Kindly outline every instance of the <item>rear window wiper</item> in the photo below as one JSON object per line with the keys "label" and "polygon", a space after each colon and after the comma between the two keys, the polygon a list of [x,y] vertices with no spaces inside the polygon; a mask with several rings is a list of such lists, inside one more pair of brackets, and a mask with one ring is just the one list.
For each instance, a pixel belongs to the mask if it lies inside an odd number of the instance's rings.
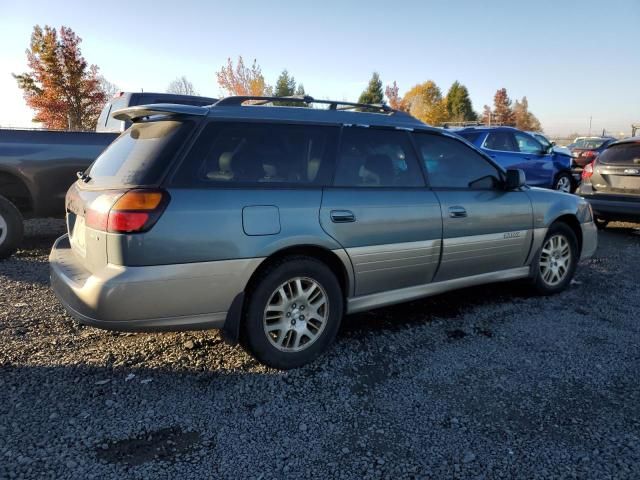
{"label": "rear window wiper", "polygon": [[86,183],[91,180],[91,178],[86,171],[78,171],[76,174],[78,179],[79,179]]}

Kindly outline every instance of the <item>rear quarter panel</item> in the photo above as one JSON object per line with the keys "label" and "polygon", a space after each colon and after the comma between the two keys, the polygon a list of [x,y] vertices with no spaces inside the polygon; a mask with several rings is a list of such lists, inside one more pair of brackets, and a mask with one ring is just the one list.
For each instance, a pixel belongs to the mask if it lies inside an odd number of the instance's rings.
{"label": "rear quarter panel", "polygon": [[[323,231],[318,220],[323,189],[243,188],[180,189],[174,188],[169,190],[171,201],[156,225],[148,233],[132,235],[107,235],[109,262],[118,264],[136,266],[204,262],[234,259],[263,258],[287,247],[306,245],[318,246],[330,250],[341,249],[340,245]],[[250,216],[245,216],[243,225],[243,210],[249,207],[262,207],[252,210],[252,216],[264,208],[275,227],[270,229],[266,218],[261,224],[247,225]],[[279,227],[276,223],[274,211],[277,211]]]}

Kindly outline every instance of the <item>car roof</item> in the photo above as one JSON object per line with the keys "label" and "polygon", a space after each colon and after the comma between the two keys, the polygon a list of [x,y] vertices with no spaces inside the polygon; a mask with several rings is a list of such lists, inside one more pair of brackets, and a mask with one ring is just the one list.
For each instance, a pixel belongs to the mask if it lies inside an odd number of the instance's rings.
{"label": "car roof", "polygon": [[[511,126],[472,126],[468,127],[464,127],[463,129],[457,131],[457,133],[479,131],[477,132],[498,131],[508,131],[523,132],[523,131]],[[524,132],[527,133],[529,132]]]}
{"label": "car roof", "polygon": [[[314,100],[310,97],[303,97],[311,103],[329,104],[329,108],[303,108],[296,106],[274,106],[268,104],[274,101],[285,101],[300,100],[299,98],[279,97],[227,97],[209,106],[198,106],[166,104],[141,105],[117,110],[111,114],[115,119],[134,121],[157,115],[172,115],[205,116],[213,118],[254,121],[259,120],[286,121],[285,122],[336,125],[377,126],[411,130],[419,129],[442,133],[442,131],[426,124],[405,112],[395,110],[383,105],[359,104],[337,101]],[[259,104],[245,104],[246,100],[256,100]]]}

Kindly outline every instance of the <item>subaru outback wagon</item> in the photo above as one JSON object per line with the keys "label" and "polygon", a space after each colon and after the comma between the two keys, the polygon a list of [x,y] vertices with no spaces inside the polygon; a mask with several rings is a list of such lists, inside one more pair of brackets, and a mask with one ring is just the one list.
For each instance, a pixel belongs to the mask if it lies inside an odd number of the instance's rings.
{"label": "subaru outback wagon", "polygon": [[113,113],[115,118],[134,122],[71,187],[66,198],[68,233],[56,241],[50,257],[52,287],[70,314],[82,323],[112,330],[137,331],[221,328],[227,341],[242,343],[259,361],[284,370],[311,362],[333,342],[344,315],[482,283],[528,278],[537,291],[549,295],[567,287],[581,258],[591,255],[597,246],[597,235],[589,205],[580,197],[526,186],[523,171],[503,169],[483,153],[455,135],[429,127],[406,114],[380,106],[286,98],[287,102],[326,104],[327,108],[303,108],[266,105],[283,98],[228,97],[209,107],[166,105],[137,106]]}

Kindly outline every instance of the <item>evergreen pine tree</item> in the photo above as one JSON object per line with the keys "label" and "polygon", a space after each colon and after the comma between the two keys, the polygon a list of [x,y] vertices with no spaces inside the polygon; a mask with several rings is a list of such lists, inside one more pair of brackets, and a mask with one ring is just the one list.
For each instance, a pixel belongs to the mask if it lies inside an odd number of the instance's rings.
{"label": "evergreen pine tree", "polygon": [[366,89],[363,91],[358,100],[358,103],[373,104],[379,104],[383,103],[384,94],[383,91],[383,85],[378,73],[374,72],[372,76]]}
{"label": "evergreen pine tree", "polygon": [[467,88],[459,83],[457,80],[451,86],[446,97],[448,120],[455,122],[472,121],[477,120],[477,116],[473,109]]}

